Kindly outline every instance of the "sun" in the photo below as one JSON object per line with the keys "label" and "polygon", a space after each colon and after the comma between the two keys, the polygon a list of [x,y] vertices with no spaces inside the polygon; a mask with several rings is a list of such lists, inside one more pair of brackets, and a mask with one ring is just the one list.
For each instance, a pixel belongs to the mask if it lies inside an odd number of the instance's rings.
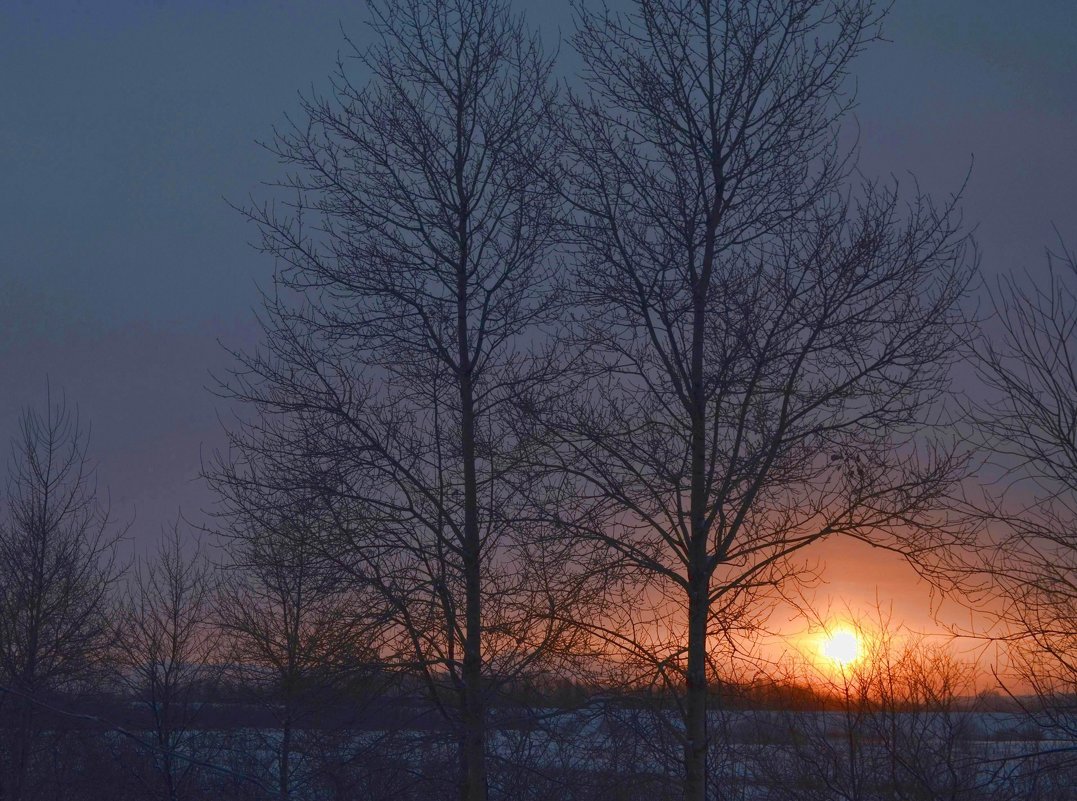
{"label": "sun", "polygon": [[840,667],[845,667],[856,661],[860,654],[860,644],[856,633],[848,629],[839,629],[826,634],[821,643],[821,652],[824,657],[834,662]]}

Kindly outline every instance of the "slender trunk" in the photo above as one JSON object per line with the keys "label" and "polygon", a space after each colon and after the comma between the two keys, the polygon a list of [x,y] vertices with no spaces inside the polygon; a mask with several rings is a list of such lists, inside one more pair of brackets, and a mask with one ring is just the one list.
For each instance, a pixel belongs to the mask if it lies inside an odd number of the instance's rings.
{"label": "slender trunk", "polygon": [[[161,701],[156,700],[156,681],[151,678],[151,692],[150,705],[156,729],[157,743],[160,753],[162,778],[169,801],[177,801],[178,797],[175,776],[174,752],[177,746],[177,739],[172,731],[171,724],[170,708],[167,700]],[[167,699],[169,693],[167,689],[162,689],[161,694]]]}
{"label": "slender trunk", "polygon": [[[470,492],[465,488],[465,493],[471,496],[465,511],[466,544],[464,561],[465,577],[465,636],[463,662],[463,690],[464,764],[465,770],[462,797],[465,801],[486,801],[485,754],[485,705],[483,697],[482,679],[480,562],[479,555],[480,549],[477,520],[474,461],[468,469],[465,465],[465,483],[470,485]],[[472,460],[474,447],[466,438],[465,451],[472,451]],[[470,472],[470,482],[466,474]],[[468,430],[466,423],[463,432]]]}
{"label": "slender trunk", "polygon": [[290,756],[292,733],[292,724],[290,714],[283,723],[279,755],[279,798],[284,801],[290,798]]}
{"label": "slender trunk", "polygon": [[176,742],[170,733],[166,733],[160,738],[159,743],[162,750],[163,762],[162,766],[167,794],[169,801],[178,801],[178,793],[175,778],[175,768],[173,758],[173,750],[176,746]]}
{"label": "slender trunk", "polygon": [[709,582],[710,576],[707,516],[708,495],[706,477],[706,399],[704,381],[704,347],[708,289],[714,260],[713,226],[718,214],[712,213],[701,272],[693,287],[693,328],[690,395],[691,441],[690,536],[688,562],[688,653],[686,683],[685,801],[707,801],[708,754],[707,707],[708,693],[707,670],[707,628],[709,612]]}
{"label": "slender trunk", "polygon": [[860,788],[860,781],[858,735],[860,720],[859,710],[854,711],[853,704],[849,688],[849,679],[845,677],[843,667],[843,674],[846,714],[846,733],[849,762],[849,785],[853,800],[861,797]]}
{"label": "slender trunk", "polygon": [[11,786],[11,797],[13,801],[20,801],[28,796],[29,783],[28,781],[31,769],[32,751],[38,735],[32,701],[28,697],[19,699],[18,722],[14,730],[18,741],[15,746],[14,768]]}
{"label": "slender trunk", "polygon": [[468,331],[466,280],[466,262],[463,258],[458,274],[458,341],[460,368],[461,431],[464,480],[464,528],[463,561],[465,588],[465,630],[462,672],[462,744],[461,753],[462,773],[461,798],[465,801],[486,801],[485,752],[485,705],[483,697],[482,674],[481,561],[481,541],[479,529],[476,465],[474,391]]}
{"label": "slender trunk", "polygon": [[[689,570],[688,627],[688,653],[686,677],[686,740],[684,752],[685,780],[684,801],[706,801],[707,794],[709,733],[707,715],[708,708],[707,637],[709,610],[709,579],[707,537],[704,524],[703,503],[701,497],[697,502],[696,479],[693,475],[692,540]],[[700,484],[702,484],[702,452],[700,454]],[[695,447],[692,461],[696,461]]]}
{"label": "slender trunk", "polygon": [[707,763],[708,749],[707,711],[708,689],[706,666],[706,652],[708,605],[708,583],[705,574],[701,577],[692,576],[689,600],[689,629],[688,660],[686,682],[686,740],[684,752],[685,774],[685,787],[684,796],[687,801],[706,801],[708,767]]}

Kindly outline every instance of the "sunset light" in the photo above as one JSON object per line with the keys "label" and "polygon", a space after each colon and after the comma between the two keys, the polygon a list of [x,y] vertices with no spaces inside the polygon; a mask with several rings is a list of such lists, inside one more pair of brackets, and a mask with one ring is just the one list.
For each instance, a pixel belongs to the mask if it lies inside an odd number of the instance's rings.
{"label": "sunset light", "polygon": [[824,636],[821,645],[821,654],[843,668],[855,662],[860,654],[859,640],[855,632],[847,628],[830,632]]}
{"label": "sunset light", "polygon": [[768,799],[1076,799],[1077,591],[1077,89],[1073,43],[1077,0],[1017,4],[976,0],[276,0],[272,2],[0,1],[0,104],[0,388],[0,801],[179,799],[554,801]]}

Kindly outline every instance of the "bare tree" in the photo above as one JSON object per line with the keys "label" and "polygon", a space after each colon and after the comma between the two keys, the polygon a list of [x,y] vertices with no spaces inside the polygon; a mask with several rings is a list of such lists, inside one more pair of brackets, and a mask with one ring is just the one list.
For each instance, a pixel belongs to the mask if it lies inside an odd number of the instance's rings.
{"label": "bare tree", "polygon": [[[227,548],[231,553],[228,578],[222,584],[215,617],[224,639],[223,648],[240,687],[270,710],[274,724],[259,748],[273,755],[272,782],[281,800],[304,796],[317,784],[327,766],[313,757],[317,717],[328,715],[332,707],[359,697],[345,691],[360,688],[376,659],[376,646],[361,600],[341,582],[339,572],[321,556],[315,542],[317,521],[296,516],[283,518],[269,528],[262,519],[247,529],[235,528]],[[249,751],[252,743],[240,743],[239,748]]]}
{"label": "bare tree", "polygon": [[1047,277],[1043,283],[1011,277],[1001,279],[992,297],[996,317],[987,324],[977,351],[979,376],[986,385],[985,399],[973,408],[982,443],[990,454],[995,478],[975,510],[993,532],[997,546],[986,566],[1003,597],[1002,612],[1019,681],[1030,686],[1042,701],[1035,708],[1041,723],[1056,726],[1071,736],[1077,733],[1069,701],[1077,687],[1077,515],[1077,256],[1062,245],[1058,254],[1047,252]]}
{"label": "bare tree", "polygon": [[18,433],[12,443],[9,479],[0,528],[0,700],[6,720],[14,722],[1,733],[5,739],[0,757],[0,798],[22,801],[37,796],[33,780],[41,739],[36,723],[36,704],[49,699],[50,694],[73,691],[100,669],[110,643],[112,590],[118,575],[114,546],[124,531],[110,524],[108,505],[97,490],[93,466],[87,456],[88,434],[63,396],[56,400],[49,391],[43,411],[24,410]]}
{"label": "bare tree", "polygon": [[837,124],[852,102],[844,90],[850,62],[878,34],[881,14],[870,0],[726,1],[641,0],[628,15],[580,13],[574,42],[584,62],[586,90],[573,99],[564,139],[574,217],[581,352],[570,380],[578,400],[535,400],[537,409],[550,409],[545,432],[559,443],[563,470],[593,503],[554,512],[568,530],[597,540],[653,577],[683,612],[681,625],[664,633],[668,654],[660,661],[684,713],[685,798],[706,798],[708,665],[711,638],[751,607],[751,593],[790,580],[790,556],[821,537],[844,533],[892,549],[925,567],[949,537],[932,511],[960,473],[963,459],[919,436],[943,390],[962,322],[957,304],[971,276],[967,248],[952,202],[938,208],[921,195],[904,204],[897,190],[866,185],[854,193],[844,188],[849,171],[838,144]]}
{"label": "bare tree", "polygon": [[155,559],[146,566],[139,565],[116,621],[117,665],[121,683],[135,700],[147,710],[150,722],[149,729],[154,747],[150,775],[137,774],[145,794],[175,801],[188,797],[195,791],[201,767],[198,763],[210,757],[196,741],[197,732],[193,730],[208,684],[212,681],[211,662],[221,655],[215,652],[215,636],[210,624],[215,580],[199,544],[188,554],[177,522],[161,544]]}
{"label": "bare tree", "polygon": [[853,623],[858,643],[856,658],[844,664],[826,659],[799,672],[826,704],[825,711],[779,713],[777,723],[786,730],[783,746],[768,759],[757,759],[756,775],[772,797],[794,799],[847,799],[851,801],[877,801],[905,799],[984,799],[1016,797],[1015,788],[1001,781],[1005,766],[983,751],[982,734],[972,707],[977,675],[975,664],[957,658],[947,643],[931,643],[924,637],[892,628],[889,613],[877,608],[874,618]]}
{"label": "bare tree", "polygon": [[330,96],[307,99],[301,121],[278,135],[270,148],[296,171],[283,184],[284,211],[266,205],[247,211],[262,231],[262,246],[282,264],[265,311],[266,352],[237,357],[242,365],[230,385],[231,395],[256,405],[259,421],[234,435],[236,459],[217,472],[222,493],[233,500],[259,482],[270,505],[276,491],[306,491],[336,523],[322,551],[350,571],[356,585],[375,590],[396,634],[385,646],[384,658],[418,676],[458,736],[460,798],[476,801],[487,797],[486,744],[489,695],[498,685],[533,670],[544,655],[571,652],[569,616],[548,614],[569,593],[580,599],[589,566],[569,561],[565,542],[546,537],[526,505],[531,445],[516,433],[514,398],[550,377],[549,341],[558,306],[551,252],[557,241],[561,199],[536,168],[555,159],[548,58],[504,0],[407,0],[372,4],[374,47],[351,54],[372,78],[367,88],[356,88],[341,63]]}

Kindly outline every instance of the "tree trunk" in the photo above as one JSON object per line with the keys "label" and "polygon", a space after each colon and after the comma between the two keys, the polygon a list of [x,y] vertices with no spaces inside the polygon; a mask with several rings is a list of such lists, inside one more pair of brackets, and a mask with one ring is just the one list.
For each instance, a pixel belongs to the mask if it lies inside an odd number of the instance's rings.
{"label": "tree trunk", "polygon": [[707,634],[709,611],[709,581],[710,577],[707,474],[707,412],[704,379],[704,349],[708,292],[715,258],[714,233],[721,210],[720,197],[709,215],[708,228],[700,273],[693,280],[692,303],[693,307],[690,399],[691,443],[690,536],[688,559],[688,653],[686,683],[685,801],[707,801],[708,752],[707,709],[708,692],[707,673]]}
{"label": "tree trunk", "polygon": [[18,699],[17,722],[13,730],[17,740],[14,748],[13,771],[10,793],[11,801],[20,801],[29,795],[28,790],[33,747],[36,742],[38,733],[36,729],[33,703],[28,696]]}
{"label": "tree trunk", "polygon": [[690,578],[688,660],[686,680],[686,740],[684,752],[685,780],[684,797],[686,801],[706,801],[708,768],[707,764],[708,748],[707,713],[708,689],[706,666],[708,601],[709,587],[705,570],[701,576],[694,576]]}
{"label": "tree trunk", "polygon": [[467,313],[466,258],[462,258],[458,273],[458,335],[461,411],[461,439],[464,479],[464,526],[463,563],[465,587],[465,631],[462,673],[462,739],[461,760],[462,770],[461,801],[485,801],[487,793],[485,770],[485,710],[482,682],[481,551],[481,539],[479,530],[476,464],[474,391],[470,358]]}
{"label": "tree trunk", "polygon": [[290,796],[290,753],[292,745],[292,724],[290,716],[283,723],[279,757],[279,798],[283,801],[287,801]]}
{"label": "tree trunk", "polygon": [[464,553],[465,589],[465,634],[463,664],[463,761],[464,772],[461,796],[464,801],[486,801],[485,752],[485,708],[482,685],[480,543],[477,509],[477,494],[474,457],[474,421],[469,397],[465,408],[462,430],[464,451],[465,495],[465,544]]}

